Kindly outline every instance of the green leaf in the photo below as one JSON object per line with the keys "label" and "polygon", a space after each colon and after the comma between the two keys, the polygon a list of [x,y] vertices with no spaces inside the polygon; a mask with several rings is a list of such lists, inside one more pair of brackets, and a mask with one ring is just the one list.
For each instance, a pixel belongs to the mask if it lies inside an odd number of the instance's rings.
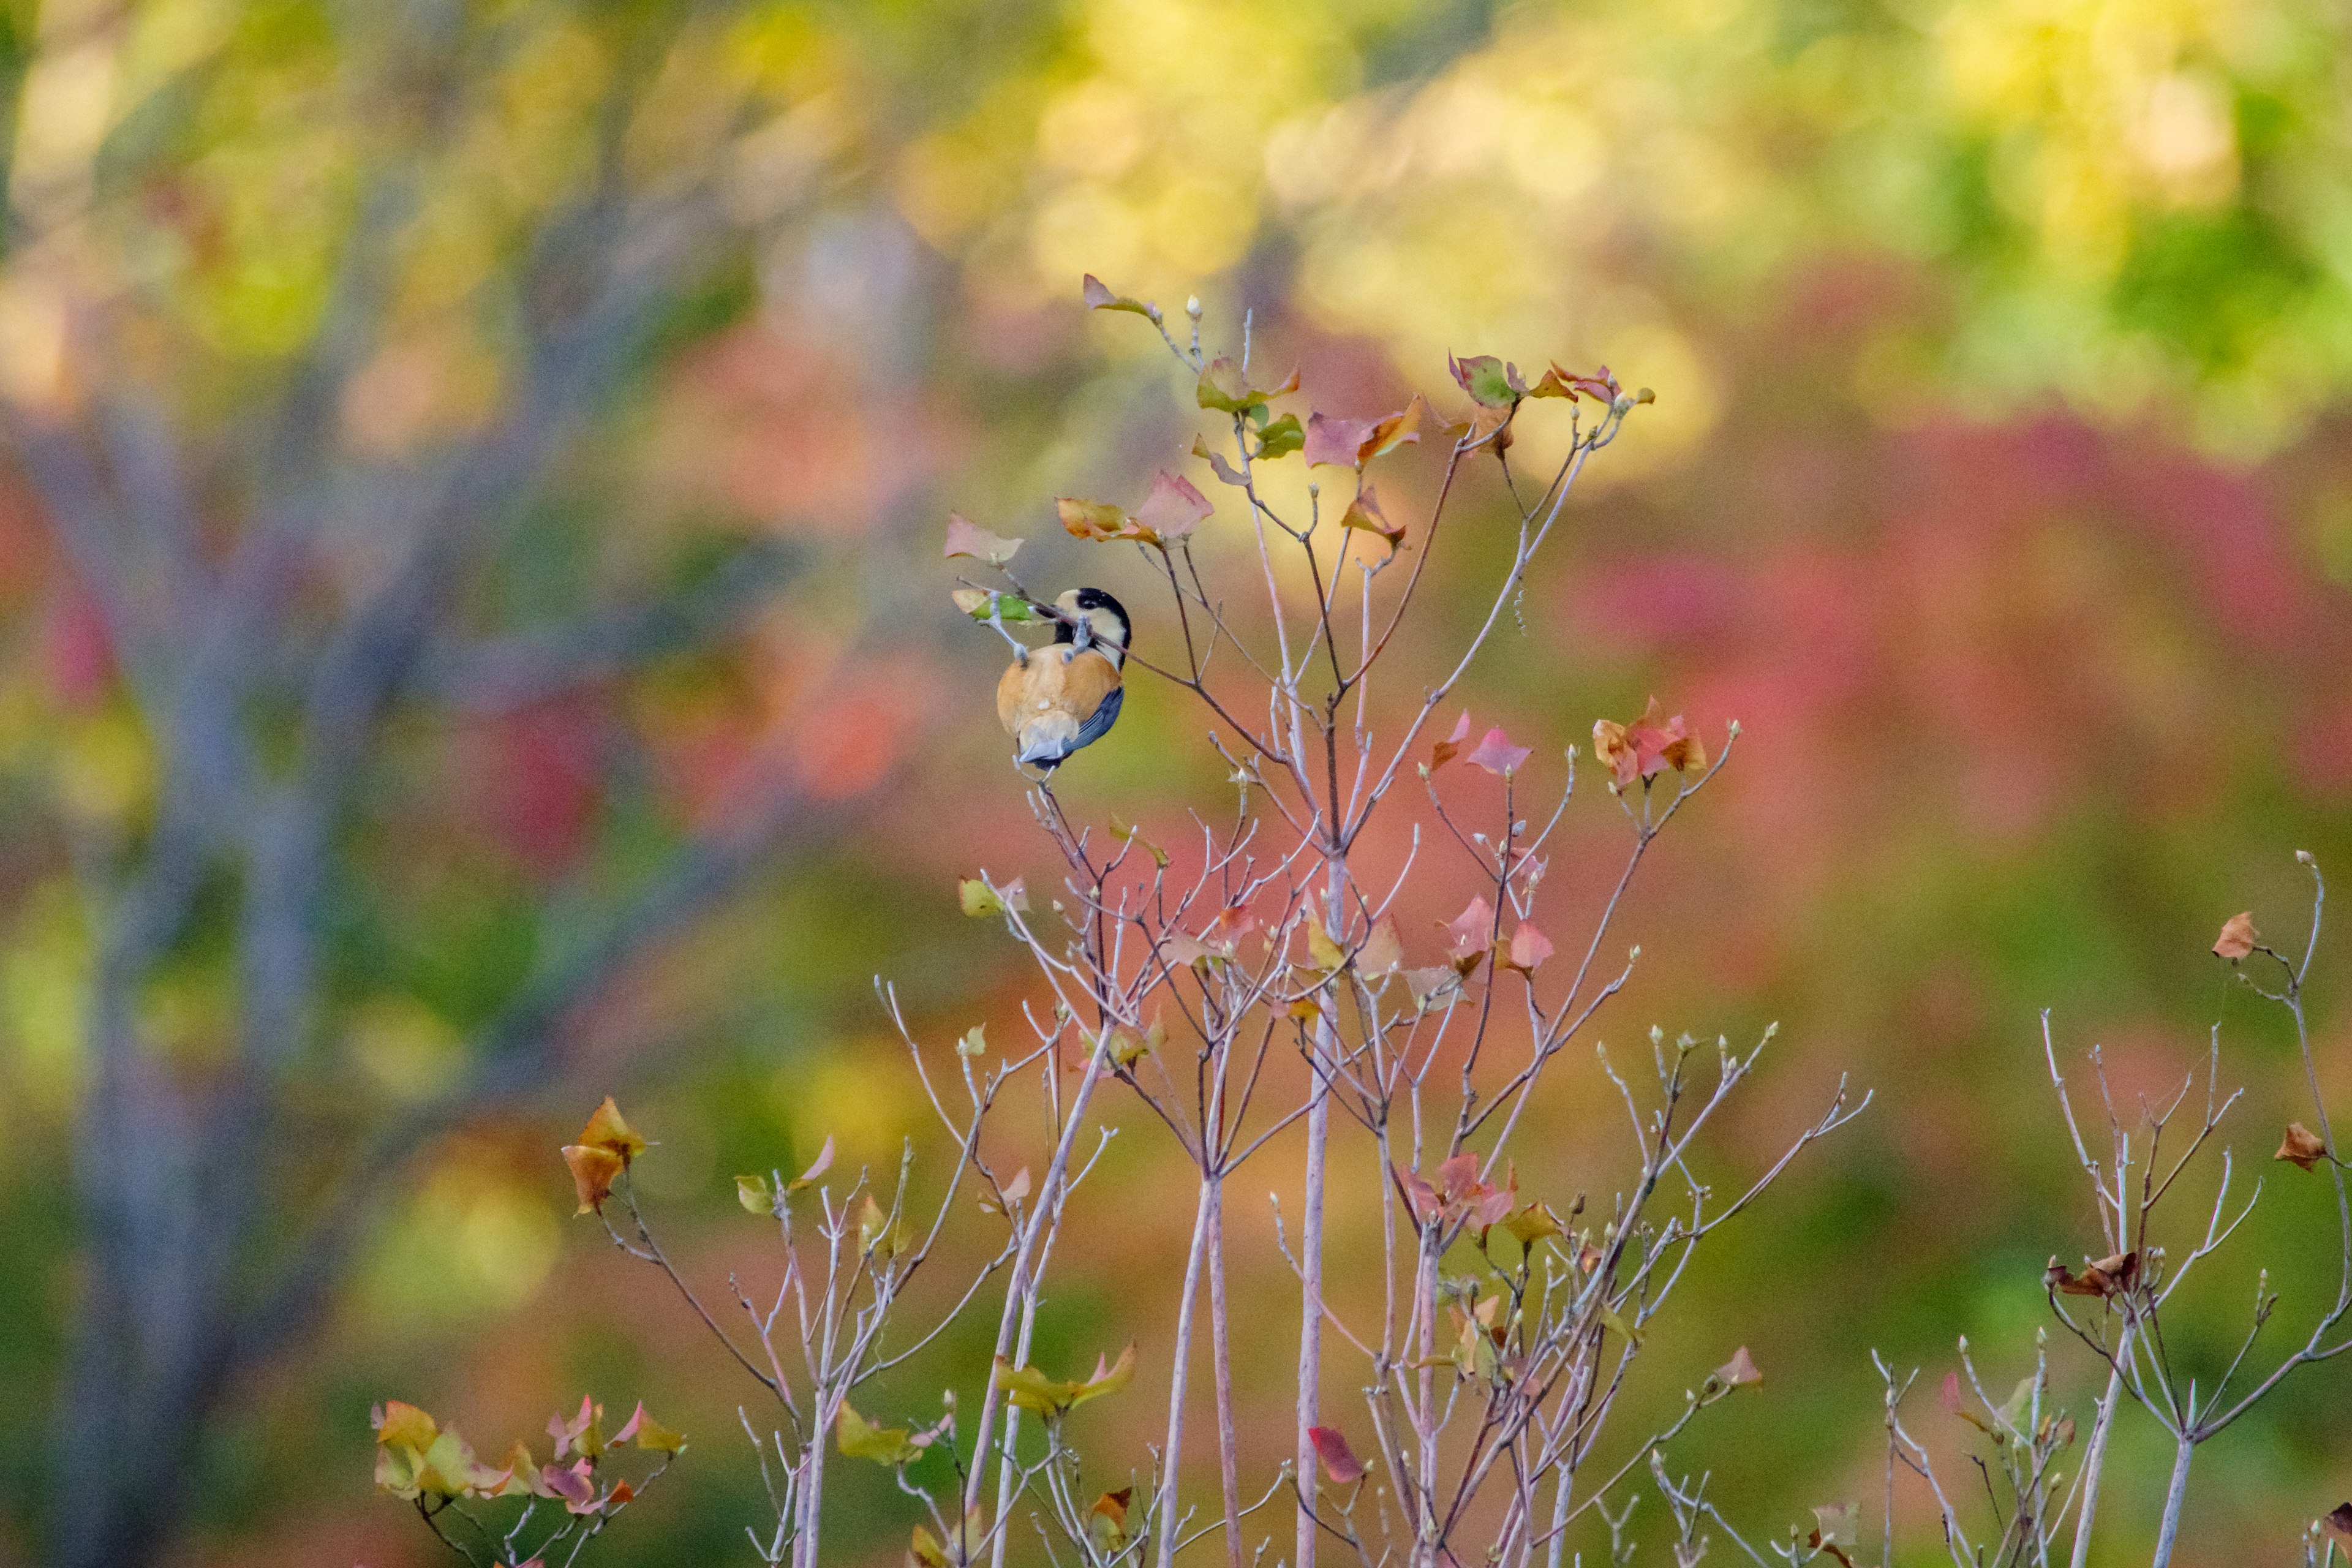
{"label": "green leaf", "polygon": [[983,1025],[973,1026],[957,1043],[956,1049],[959,1056],[966,1058],[976,1058],[985,1055],[987,1048]]}
{"label": "green leaf", "polygon": [[1296,414],[1286,413],[1280,418],[1266,426],[1261,433],[1259,447],[1255,457],[1262,460],[1278,458],[1301,449],[1306,442],[1304,430]]}
{"label": "green leaf", "polygon": [[1028,907],[1022,878],[1015,878],[1000,889],[992,888],[982,879],[960,879],[959,886],[960,905],[966,916],[976,917],[1004,914],[1008,911],[1025,911]]}
{"label": "green leaf", "polygon": [[740,1204],[747,1212],[765,1216],[774,1214],[774,1198],[766,1177],[755,1174],[738,1174],[735,1178]]}
{"label": "green leaf", "polygon": [[1475,401],[1488,407],[1509,408],[1527,394],[1515,371],[1492,355],[1480,355],[1461,359],[1449,358],[1449,366],[1457,381]]}
{"label": "green leaf", "polygon": [[837,1447],[845,1456],[868,1459],[889,1468],[907,1465],[920,1457],[923,1449],[912,1441],[909,1428],[880,1428],[866,1421],[845,1403],[841,1405],[836,1424]]}
{"label": "green leaf", "polygon": [[1213,361],[1201,374],[1196,387],[1196,401],[1200,407],[1233,414],[1242,413],[1260,399],[1251,393],[1240,364],[1229,357],[1222,356]]}

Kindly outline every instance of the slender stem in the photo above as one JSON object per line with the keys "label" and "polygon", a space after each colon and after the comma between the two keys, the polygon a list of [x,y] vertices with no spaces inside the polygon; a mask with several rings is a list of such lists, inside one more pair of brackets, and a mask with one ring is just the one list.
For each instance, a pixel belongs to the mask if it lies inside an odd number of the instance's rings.
{"label": "slender stem", "polygon": [[2116,1361],[2087,1444],[2083,1463],[2082,1493],[2069,1568],[2085,1568],[2097,1504],[2106,1447],[2122,1394],[2122,1364],[2130,1353],[2130,1328],[2127,1322],[2119,1335]]}
{"label": "slender stem", "polygon": [[1161,1465],[1157,1563],[1160,1568],[1172,1568],[1179,1521],[1178,1488],[1183,1441],[1184,1403],[1194,1310],[1213,1202],[1213,1180],[1202,1177],[1171,1354],[1168,1422]]}
{"label": "slender stem", "polygon": [[1202,1178],[1202,1215],[1205,1226],[1205,1247],[1208,1265],[1216,1410],[1223,1501],[1229,1568],[1243,1568],[1244,1557],[1241,1531],[1236,1426],[1234,1413],[1223,1229],[1222,1173]]}
{"label": "slender stem", "polygon": [[2150,1568],[2168,1568],[2176,1542],[2189,1467],[2196,1445],[2195,1437],[2185,1432],[2178,1438],[2175,1460],[2168,1483],[2158,1535]]}

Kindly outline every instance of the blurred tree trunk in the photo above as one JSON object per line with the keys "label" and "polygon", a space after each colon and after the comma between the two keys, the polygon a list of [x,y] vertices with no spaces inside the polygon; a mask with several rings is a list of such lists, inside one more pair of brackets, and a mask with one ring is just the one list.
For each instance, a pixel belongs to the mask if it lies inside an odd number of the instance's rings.
{"label": "blurred tree trunk", "polygon": [[[81,590],[96,604],[156,763],[152,817],[141,833],[77,849],[99,948],[87,1017],[89,1062],[72,1145],[80,1256],[57,1434],[50,1532],[57,1568],[125,1568],[156,1560],[184,1519],[205,1426],[226,1394],[317,1325],[383,1179],[432,1131],[541,1078],[560,1028],[606,984],[814,818],[816,807],[781,781],[709,837],[685,842],[584,932],[549,942],[500,1014],[473,1039],[461,1081],[359,1137],[327,1180],[293,1160],[297,1093],[321,1094],[322,901],[346,862],[339,841],[394,721],[464,684],[459,587],[491,554],[561,449],[644,357],[659,314],[707,263],[727,226],[710,168],[632,173],[628,145],[646,96],[700,15],[691,5],[632,12],[606,91],[584,119],[593,168],[577,193],[551,202],[494,286],[510,300],[497,411],[455,440],[391,461],[350,451],[343,413],[354,375],[380,346],[425,161],[498,46],[463,9],[417,5],[357,22],[344,55],[385,72],[384,100],[415,120],[364,175],[325,310],[256,416],[208,432],[141,373],[136,309],[77,275],[96,217],[18,175],[9,283],[56,304],[60,363],[7,369],[6,431]],[[236,1021],[230,1059],[197,1070],[158,1051],[144,1022],[150,988],[202,931],[229,942]],[[720,593],[623,620],[690,637],[755,603],[776,574],[756,552],[723,573]],[[541,642],[527,689],[559,689],[631,657],[619,622]],[[320,541],[335,527],[365,529],[380,567],[341,594],[317,592]],[[224,530],[219,497],[239,497]]]}

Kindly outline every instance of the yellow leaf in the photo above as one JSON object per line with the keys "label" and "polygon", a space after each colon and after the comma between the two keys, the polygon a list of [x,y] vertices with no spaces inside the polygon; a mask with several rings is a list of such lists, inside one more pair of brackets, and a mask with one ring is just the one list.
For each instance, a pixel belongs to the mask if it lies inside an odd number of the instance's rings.
{"label": "yellow leaf", "polygon": [[607,1096],[591,1118],[575,1142],[581,1145],[605,1150],[617,1156],[625,1165],[648,1147],[647,1142],[626,1125],[613,1097]]}
{"label": "yellow leaf", "polygon": [[840,1450],[845,1456],[866,1458],[888,1467],[905,1465],[920,1457],[922,1449],[912,1441],[908,1428],[881,1428],[868,1423],[845,1403],[841,1405],[836,1425],[836,1440]]}

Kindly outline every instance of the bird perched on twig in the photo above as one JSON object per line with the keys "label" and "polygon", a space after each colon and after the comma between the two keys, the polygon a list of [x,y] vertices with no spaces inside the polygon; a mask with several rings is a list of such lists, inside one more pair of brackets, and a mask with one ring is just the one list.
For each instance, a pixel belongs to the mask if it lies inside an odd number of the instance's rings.
{"label": "bird perched on twig", "polygon": [[1015,659],[999,680],[998,705],[1001,721],[1016,742],[1016,763],[1049,773],[1076,752],[1109,731],[1123,703],[1122,668],[1132,633],[1125,610],[1114,596],[1095,587],[1065,591],[1051,608],[1057,617],[1054,646],[1040,650],[1016,649]]}

